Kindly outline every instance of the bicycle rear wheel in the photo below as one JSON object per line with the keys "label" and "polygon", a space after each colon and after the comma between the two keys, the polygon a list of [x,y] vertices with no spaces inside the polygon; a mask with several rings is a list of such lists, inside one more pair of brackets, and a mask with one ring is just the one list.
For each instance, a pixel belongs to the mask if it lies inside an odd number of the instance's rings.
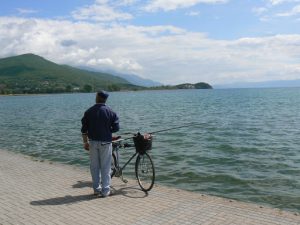
{"label": "bicycle rear wheel", "polygon": [[111,173],[110,171],[111,178],[115,175],[117,168],[116,170],[117,164],[116,156],[113,152],[112,154],[111,169]]}
{"label": "bicycle rear wheel", "polygon": [[153,162],[149,154],[147,153],[143,153],[145,154],[138,154],[136,161],[135,168],[136,177],[138,181],[138,183],[142,190],[146,192],[151,190],[154,184],[155,176],[155,171]]}

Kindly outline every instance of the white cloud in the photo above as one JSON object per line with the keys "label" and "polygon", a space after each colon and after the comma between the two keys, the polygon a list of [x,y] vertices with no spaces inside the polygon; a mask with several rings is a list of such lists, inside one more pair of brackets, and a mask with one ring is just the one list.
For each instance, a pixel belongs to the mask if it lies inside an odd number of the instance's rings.
{"label": "white cloud", "polygon": [[300,2],[300,0],[266,0],[272,5],[278,5],[286,3],[291,3]]}
{"label": "white cloud", "polygon": [[109,0],[95,0],[95,3],[100,4],[105,4],[109,2]]}
{"label": "white cloud", "polygon": [[284,17],[294,16],[300,14],[300,5],[298,5],[294,7],[289,11],[281,13],[278,13],[277,16]]}
{"label": "white cloud", "polygon": [[97,69],[112,69],[118,72],[127,73],[135,73],[147,78],[169,84],[176,84],[186,82],[194,82],[204,81],[213,84],[217,84],[247,81],[256,81],[300,78],[299,72],[300,64],[300,35],[280,35],[256,38],[243,38],[235,40],[214,40],[201,33],[191,32],[171,26],[155,26],[151,27],[125,26],[118,25],[107,27],[100,24],[95,24],[84,22],[73,22],[65,20],[52,20],[0,17],[0,57],[4,57],[32,52],[60,64],[67,64],[75,66],[87,66]]}
{"label": "white cloud", "polygon": [[98,65],[103,66],[112,66],[114,65],[113,61],[109,58],[93,59],[95,58],[91,59],[88,62],[87,60],[87,65],[90,66],[100,66]]}
{"label": "white cloud", "polygon": [[39,12],[36,10],[30,9],[20,8],[15,9],[17,10],[19,14],[33,14]]}
{"label": "white cloud", "polygon": [[205,3],[203,4],[208,4],[225,3],[229,1],[227,0],[153,0],[155,1],[151,1],[151,3],[144,7],[144,10],[151,12],[156,12],[154,11],[162,10],[166,11],[175,10],[179,8],[188,8],[198,4]]}
{"label": "white cloud", "polygon": [[112,6],[108,5],[108,1],[104,0],[97,0],[95,4],[83,7],[76,10],[72,12],[72,15],[75,19],[80,20],[91,20],[103,22],[118,20],[129,20],[133,18],[132,14],[121,12],[119,11]]}
{"label": "white cloud", "polygon": [[121,0],[117,3],[120,5],[131,5],[135,4],[138,0]]}
{"label": "white cloud", "polygon": [[[267,22],[274,20],[274,19],[278,19],[278,17],[291,17],[300,14],[300,5],[296,5],[300,0],[266,0],[267,4],[263,7],[255,7],[251,10],[253,11],[255,15],[260,17],[260,21]],[[287,8],[291,8],[288,11]],[[286,9],[286,11],[282,10]],[[297,17],[296,20],[297,22]]]}
{"label": "white cloud", "polygon": [[200,14],[200,12],[198,11],[191,11],[189,12],[185,15],[192,16],[199,16]]}
{"label": "white cloud", "polygon": [[253,8],[252,10],[256,15],[260,15],[268,11],[269,10],[265,7],[255,7],[257,8]]}
{"label": "white cloud", "polygon": [[285,0],[268,0],[269,3],[271,3],[271,5],[276,5],[281,4],[287,1]]}

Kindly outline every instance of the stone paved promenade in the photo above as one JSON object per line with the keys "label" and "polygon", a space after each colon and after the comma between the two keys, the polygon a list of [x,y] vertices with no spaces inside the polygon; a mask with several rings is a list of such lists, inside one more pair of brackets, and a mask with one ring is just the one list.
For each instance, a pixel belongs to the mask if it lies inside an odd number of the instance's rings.
{"label": "stone paved promenade", "polygon": [[143,225],[156,224],[182,224],[225,225],[230,224],[240,225],[249,224],[253,225],[260,224],[264,225],[283,224],[300,224],[300,216],[296,213],[283,211],[260,206],[253,204],[248,204],[221,198],[215,197],[159,186],[155,186],[148,195],[141,191],[134,180],[126,184],[122,184],[118,178],[113,178],[113,187],[115,194],[107,198],[96,198],[92,196],[90,177],[89,172],[85,169],[54,163],[35,161],[29,157],[0,150],[0,225],[10,224],[19,225],[28,224],[32,225],[39,224],[51,224],[55,225],[68,224],[72,225],[77,224],[89,225],[94,224],[116,224],[120,225],[127,224],[139,224]]}

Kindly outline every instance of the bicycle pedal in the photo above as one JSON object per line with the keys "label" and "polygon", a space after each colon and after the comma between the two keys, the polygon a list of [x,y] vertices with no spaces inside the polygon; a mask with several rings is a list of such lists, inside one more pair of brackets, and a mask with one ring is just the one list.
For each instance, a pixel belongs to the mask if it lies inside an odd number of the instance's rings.
{"label": "bicycle pedal", "polygon": [[115,174],[114,176],[117,177],[121,177],[122,175],[122,171],[121,171],[118,169]]}

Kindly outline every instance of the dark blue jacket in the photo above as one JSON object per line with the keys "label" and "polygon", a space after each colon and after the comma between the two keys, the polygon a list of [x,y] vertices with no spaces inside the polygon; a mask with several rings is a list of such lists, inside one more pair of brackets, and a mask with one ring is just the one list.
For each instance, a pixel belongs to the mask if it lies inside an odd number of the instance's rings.
{"label": "dark blue jacket", "polygon": [[86,111],[81,121],[82,122],[82,126],[81,130],[82,134],[87,134],[90,141],[91,140],[107,142],[111,142],[112,140],[112,133],[115,132],[119,131],[119,119],[116,113],[112,111],[109,107],[104,104],[100,103],[98,103],[93,106]]}

